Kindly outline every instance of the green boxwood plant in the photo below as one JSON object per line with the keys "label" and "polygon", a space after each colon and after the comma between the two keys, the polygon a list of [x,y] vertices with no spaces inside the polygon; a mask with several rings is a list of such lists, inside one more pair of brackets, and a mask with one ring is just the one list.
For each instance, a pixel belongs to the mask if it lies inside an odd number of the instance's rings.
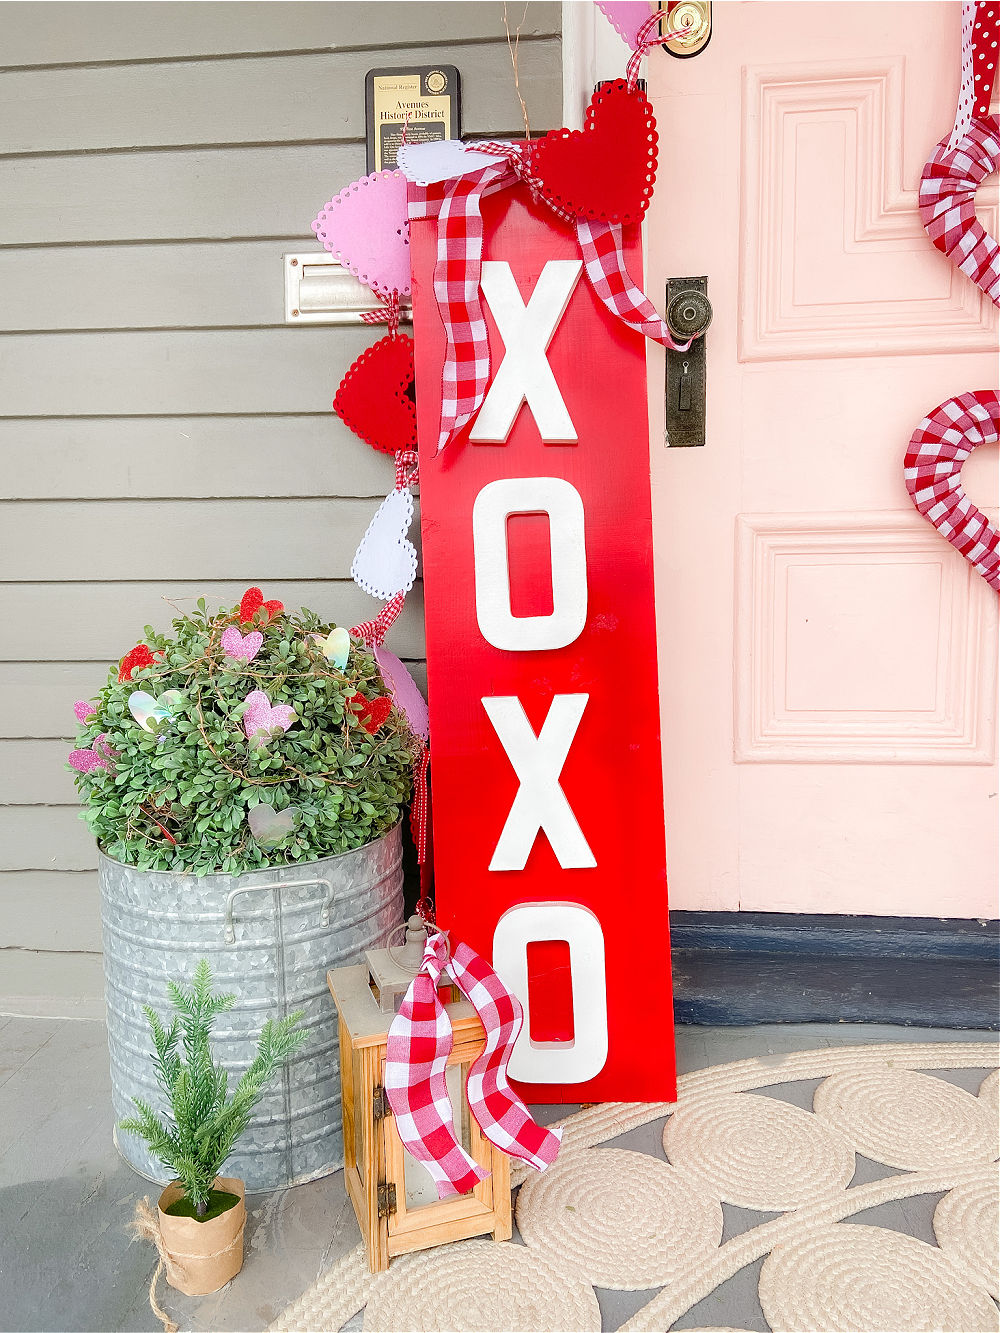
{"label": "green boxwood plant", "polygon": [[[380,837],[398,822],[411,791],[412,761],[419,747],[402,714],[394,707],[371,735],[356,695],[372,701],[387,693],[374,657],[354,638],[343,670],[327,659],[320,641],[333,627],[305,608],[296,615],[263,606],[241,624],[239,606],[209,614],[203,598],[195,610],[172,621],[172,635],[145,628],[146,652],[134,650],[114,669],[78,732],[77,744],[110,756],[110,766],[76,773],[76,785],[86,803],[82,814],[107,856],[142,869],[237,874],[271,865],[308,861],[350,850]],[[249,692],[263,689],[272,704],[294,709],[293,725],[252,744],[241,722]],[[248,811],[262,802],[277,812],[291,809],[295,827],[269,846],[257,842],[248,824]],[[263,647],[250,663],[226,656],[220,642],[228,627],[263,633]],[[128,698],[140,690],[158,699],[171,690],[169,715],[142,727],[131,715]]]}

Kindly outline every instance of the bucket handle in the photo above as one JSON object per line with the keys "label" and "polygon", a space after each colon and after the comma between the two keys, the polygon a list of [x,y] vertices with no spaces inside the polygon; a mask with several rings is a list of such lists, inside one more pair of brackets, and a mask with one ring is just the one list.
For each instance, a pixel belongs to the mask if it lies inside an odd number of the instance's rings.
{"label": "bucket handle", "polygon": [[244,885],[231,890],[227,897],[225,915],[225,941],[227,945],[235,944],[235,929],[233,920],[234,902],[238,895],[266,890],[271,891],[296,887],[325,886],[327,892],[320,912],[320,927],[329,927],[334,893],[333,886],[328,878],[315,878],[269,883]]}

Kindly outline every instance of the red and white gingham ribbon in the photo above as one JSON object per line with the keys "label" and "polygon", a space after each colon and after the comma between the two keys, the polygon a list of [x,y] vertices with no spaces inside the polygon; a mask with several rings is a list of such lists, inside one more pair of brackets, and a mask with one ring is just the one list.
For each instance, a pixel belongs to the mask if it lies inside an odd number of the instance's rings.
{"label": "red and white gingham ribbon", "polygon": [[464,944],[458,944],[449,959],[447,937],[439,931],[428,938],[420,971],[412,983],[388,1032],[384,1087],[400,1138],[411,1155],[424,1164],[434,1182],[440,1199],[469,1191],[489,1174],[460,1145],[454,1132],[454,1110],[447,1090],[446,1067],[454,1043],[449,1017],[437,991],[442,975],[451,979],[474,1006],[486,1032],[485,1048],[470,1067],[466,1088],[469,1107],[484,1135],[498,1148],[542,1171],[558,1154],[561,1132],[539,1126],[509,1085],[506,1072],[510,1054],[523,1022],[522,1007],[485,960]]}
{"label": "red and white gingham ribbon", "polygon": [[945,401],[921,421],[911,439],[904,465],[905,483],[914,505],[973,566],[993,589],[1000,591],[1000,534],[965,493],[961,484],[961,469],[975,447],[1000,440],[1000,395],[994,389],[968,392]]}
{"label": "red and white gingham ribbon", "polygon": [[[474,417],[484,401],[490,374],[489,342],[480,293],[483,238],[481,198],[524,181],[537,198],[539,182],[530,175],[525,156],[518,145],[477,143],[475,151],[497,153],[498,162],[435,186],[411,187],[409,219],[438,217],[437,253],[433,284],[446,335],[438,453]],[[633,329],[674,350],[686,350],[691,342],[677,343],[645,294],[632,282],[625,268],[620,226],[604,221],[580,221],[553,207],[556,214],[575,223],[586,275],[597,297],[614,316]]]}
{"label": "red and white gingham ribbon", "polygon": [[933,244],[982,289],[995,304],[1000,305],[1000,246],[977,219],[975,211],[976,190],[985,178],[995,172],[1000,158],[1000,118],[992,115],[973,120],[966,136],[952,149],[947,138],[939,143],[924,168],[919,189],[919,208],[922,223]]}

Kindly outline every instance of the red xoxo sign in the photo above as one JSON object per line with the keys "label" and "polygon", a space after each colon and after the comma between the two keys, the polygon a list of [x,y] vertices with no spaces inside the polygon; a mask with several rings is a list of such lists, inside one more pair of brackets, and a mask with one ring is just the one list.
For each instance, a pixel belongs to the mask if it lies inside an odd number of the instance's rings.
{"label": "red xoxo sign", "polygon": [[[526,1007],[525,1027],[509,1067],[523,1094],[535,1102],[673,1099],[675,1087],[653,587],[644,339],[610,316],[585,281],[576,237],[518,186],[484,198],[482,292],[489,332],[491,377],[486,399],[471,425],[436,457],[446,339],[432,288],[438,241],[435,220],[412,220],[411,244],[434,811],[435,892],[438,923],[487,957]],[[625,231],[629,273],[642,274],[638,227]]]}

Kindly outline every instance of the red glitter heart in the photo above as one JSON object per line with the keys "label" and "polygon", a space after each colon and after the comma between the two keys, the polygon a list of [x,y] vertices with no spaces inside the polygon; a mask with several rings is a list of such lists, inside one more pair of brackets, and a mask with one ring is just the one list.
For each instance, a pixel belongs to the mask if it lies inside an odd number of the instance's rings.
{"label": "red glitter heart", "polygon": [[356,435],[375,449],[391,454],[417,447],[415,406],[409,392],[414,380],[413,340],[404,335],[384,337],[367,350],[350,368],[341,382],[333,403],[333,410]]}
{"label": "red glitter heart", "polygon": [[582,130],[556,129],[532,146],[531,173],[541,181],[541,194],[559,211],[567,215],[628,225],[641,220],[652,195],[657,163],[657,136],[651,104],[640,90],[630,92],[624,79],[600,86],[591,99]]}
{"label": "red glitter heart", "polygon": [[348,702],[358,713],[358,720],[370,734],[374,734],[388,718],[393,706],[391,698],[387,696],[381,696],[373,700],[369,700],[359,692],[349,698]]}
{"label": "red glitter heart", "polygon": [[131,680],[132,674],[135,670],[156,664],[156,658],[146,644],[139,644],[121,659],[118,677],[120,683]]}
{"label": "red glitter heart", "polygon": [[283,603],[277,600],[264,601],[262,590],[257,587],[251,587],[246,590],[240,602],[239,615],[240,622],[244,624],[253,622],[254,618],[262,608],[266,612],[266,616],[261,623],[266,624],[274,619],[284,611]]}

